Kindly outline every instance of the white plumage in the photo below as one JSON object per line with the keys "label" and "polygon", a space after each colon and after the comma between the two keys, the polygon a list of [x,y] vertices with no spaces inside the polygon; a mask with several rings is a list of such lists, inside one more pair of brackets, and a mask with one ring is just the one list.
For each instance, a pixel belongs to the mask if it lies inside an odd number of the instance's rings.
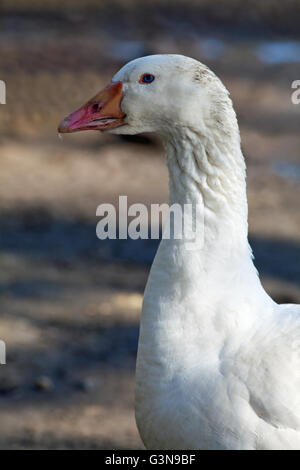
{"label": "white plumage", "polygon": [[[112,80],[123,83],[122,111],[126,114],[126,124],[111,131],[120,134],[134,134],[147,131],[160,133],[165,140],[170,181],[170,202],[198,204],[200,215],[204,221],[204,240],[200,249],[192,251],[186,249],[186,242],[179,240],[162,240],[155,258],[145,291],[139,342],[136,379],[136,418],[141,437],[148,449],[300,449],[300,305],[277,305],[263,289],[252,261],[252,256],[247,237],[247,207],[244,158],[241,151],[238,125],[229,95],[222,83],[207,67],[195,60],[177,55],[157,55],[135,60],[121,69]],[[140,84],[139,79],[144,73],[153,74],[155,80],[150,84]]]}
{"label": "white plumage", "polygon": [[[129,127],[120,127],[117,132],[132,133],[149,130],[158,132],[166,138],[167,160],[170,177],[170,202],[186,203],[191,202],[203,205],[205,229],[203,247],[197,252],[187,250],[183,241],[162,240],[152,267],[144,297],[137,365],[136,406],[136,417],[141,436],[147,448],[156,449],[300,449],[300,307],[295,305],[277,305],[263,290],[253,264],[247,238],[247,206],[245,184],[245,170],[236,118],[227,91],[216,76],[203,65],[192,59],[174,55],[143,58],[128,64],[114,78],[126,84],[122,108],[128,116]],[[137,78],[145,72],[153,74],[156,80],[149,86],[136,86]]]}

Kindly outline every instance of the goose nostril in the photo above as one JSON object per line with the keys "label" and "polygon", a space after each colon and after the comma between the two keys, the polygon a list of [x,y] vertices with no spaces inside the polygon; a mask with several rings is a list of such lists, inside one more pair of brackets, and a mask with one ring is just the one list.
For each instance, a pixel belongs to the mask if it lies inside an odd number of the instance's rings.
{"label": "goose nostril", "polygon": [[102,106],[97,103],[94,103],[92,106],[92,113],[98,113],[96,112],[100,111],[101,107]]}

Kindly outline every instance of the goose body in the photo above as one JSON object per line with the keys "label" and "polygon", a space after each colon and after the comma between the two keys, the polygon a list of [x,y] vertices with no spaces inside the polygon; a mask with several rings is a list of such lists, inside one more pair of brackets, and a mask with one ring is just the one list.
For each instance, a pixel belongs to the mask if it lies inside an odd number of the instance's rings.
{"label": "goose body", "polygon": [[108,129],[111,133],[132,134],[148,131],[160,133],[164,137],[169,173],[170,203],[192,204],[203,222],[202,241],[195,250],[189,249],[185,240],[162,240],[151,269],[145,292],[142,312],[136,372],[136,420],[141,437],[147,449],[300,449],[300,305],[278,305],[264,291],[253,263],[248,239],[245,167],[236,117],[227,91],[219,79],[204,65],[193,59],[177,55],[159,55],[138,59],[129,63],[114,76],[111,87],[122,85],[118,108],[113,94],[114,109],[105,114],[106,100],[96,117],[89,114],[90,101],[85,107],[85,114],[76,112],[84,122],[69,117],[60,125],[60,133],[89,128]]}

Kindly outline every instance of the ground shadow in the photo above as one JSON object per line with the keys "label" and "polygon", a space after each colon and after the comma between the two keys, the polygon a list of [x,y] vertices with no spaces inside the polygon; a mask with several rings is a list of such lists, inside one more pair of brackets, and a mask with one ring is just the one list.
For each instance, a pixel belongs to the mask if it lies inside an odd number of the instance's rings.
{"label": "ground shadow", "polygon": [[[6,252],[24,256],[34,259],[43,259],[60,263],[71,263],[74,259],[95,263],[103,261],[133,263],[151,266],[160,240],[99,240],[96,235],[97,218],[94,222],[88,221],[79,221],[56,219],[46,212],[37,208],[17,214],[10,214],[0,219],[0,254]],[[282,280],[299,284],[300,276],[300,244],[293,241],[254,236],[250,236],[250,242],[255,258],[255,264],[262,275],[267,275]],[[26,287],[26,281],[0,286],[0,290],[10,289],[14,295],[26,295],[27,289],[31,292],[35,287],[31,284]],[[43,280],[36,280],[36,293],[46,288]],[[48,283],[48,289],[59,289],[59,286]]]}

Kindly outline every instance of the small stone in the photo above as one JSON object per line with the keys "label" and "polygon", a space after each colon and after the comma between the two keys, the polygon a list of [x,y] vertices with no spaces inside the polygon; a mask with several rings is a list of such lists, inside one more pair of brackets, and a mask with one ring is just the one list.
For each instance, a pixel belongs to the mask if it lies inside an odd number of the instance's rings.
{"label": "small stone", "polygon": [[85,392],[89,392],[93,390],[95,388],[96,384],[95,380],[92,378],[84,378],[86,379],[81,379],[75,382],[74,385],[76,389]]}
{"label": "small stone", "polygon": [[37,378],[34,385],[35,385],[35,389],[39,391],[46,392],[51,391],[54,387],[53,381],[49,377],[45,376],[41,376]]}

